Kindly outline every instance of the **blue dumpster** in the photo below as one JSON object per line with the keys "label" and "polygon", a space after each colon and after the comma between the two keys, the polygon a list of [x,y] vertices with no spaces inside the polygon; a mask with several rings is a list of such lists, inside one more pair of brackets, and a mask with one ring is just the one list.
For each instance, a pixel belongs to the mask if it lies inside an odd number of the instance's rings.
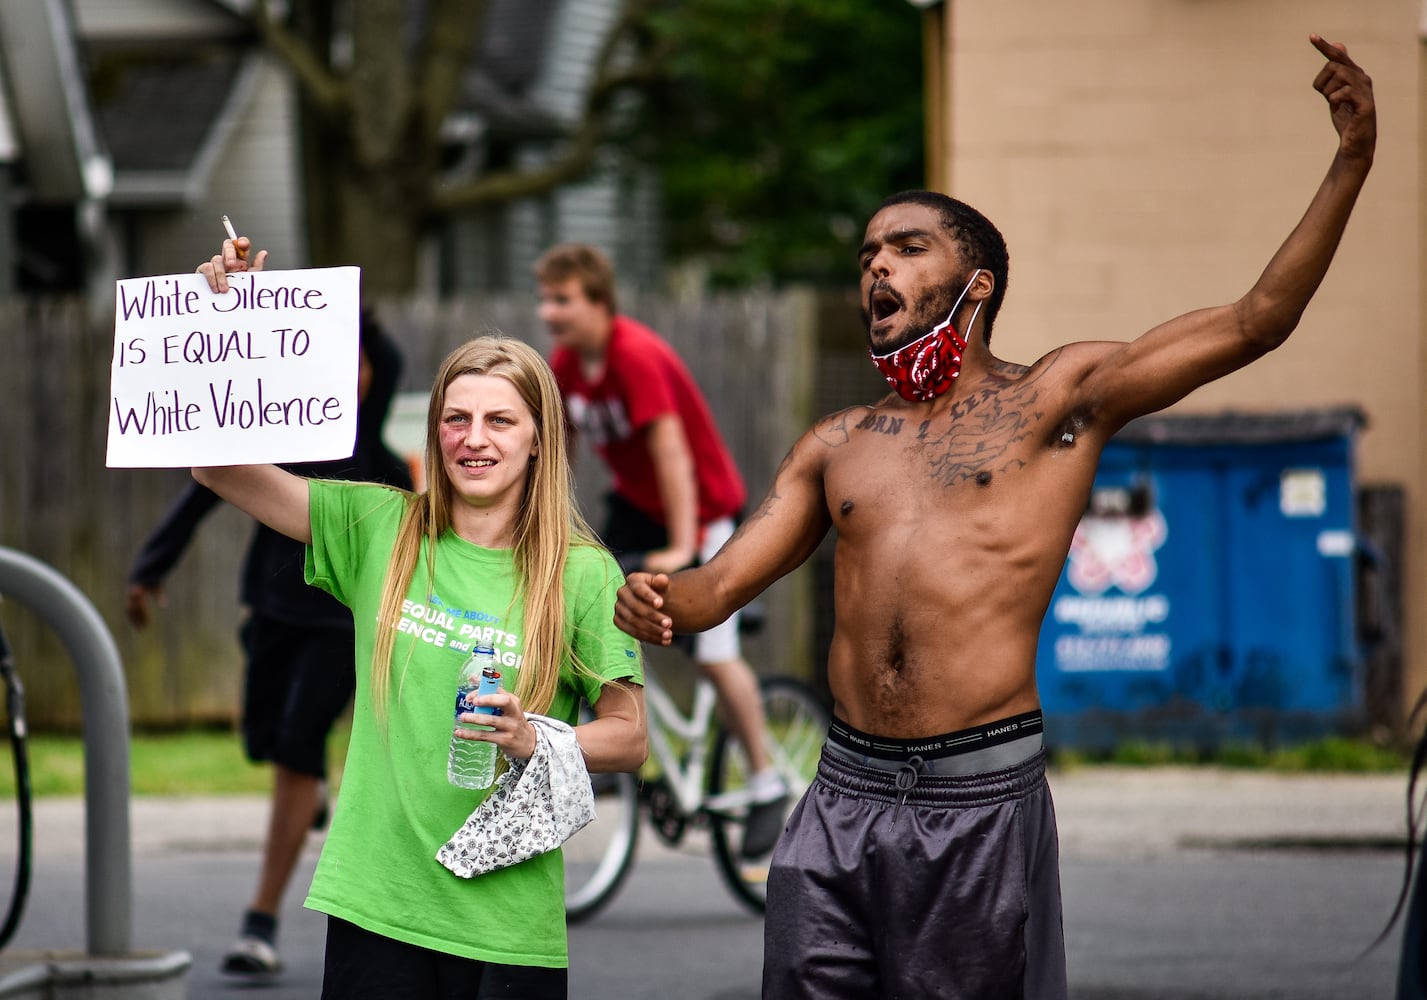
{"label": "blue dumpster", "polygon": [[1124,428],[1106,447],[1088,505],[1045,618],[1038,649],[1038,676],[1049,741],[1056,746],[1104,750],[1127,738],[1203,749],[1230,742],[1287,743],[1349,730],[1362,718],[1361,658],[1354,623],[1354,444],[1365,418],[1356,408],[1285,413],[1143,418]]}

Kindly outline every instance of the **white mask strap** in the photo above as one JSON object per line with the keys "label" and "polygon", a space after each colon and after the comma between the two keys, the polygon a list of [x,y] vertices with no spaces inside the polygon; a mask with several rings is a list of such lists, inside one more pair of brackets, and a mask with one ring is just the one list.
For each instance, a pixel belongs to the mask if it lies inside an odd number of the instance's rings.
{"label": "white mask strap", "polygon": [[[976,277],[983,269],[977,268],[973,273],[952,307],[946,319],[912,343],[880,355],[871,355],[875,358],[887,358],[914,345],[935,337],[950,326],[958,310]],[[969,342],[970,332],[983,302],[978,302],[966,332],[966,336]]]}

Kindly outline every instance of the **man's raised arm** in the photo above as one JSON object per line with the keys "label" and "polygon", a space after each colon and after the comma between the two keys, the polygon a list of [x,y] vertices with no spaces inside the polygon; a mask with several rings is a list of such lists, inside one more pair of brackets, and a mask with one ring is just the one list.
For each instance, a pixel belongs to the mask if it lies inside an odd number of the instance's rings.
{"label": "man's raised arm", "polygon": [[1326,274],[1373,161],[1377,134],[1375,105],[1370,77],[1348,56],[1346,48],[1312,35],[1309,40],[1328,59],[1313,83],[1328,102],[1332,121],[1339,136],[1339,147],[1325,177],[1298,226],[1275,255],[1256,284],[1236,306],[1246,327],[1266,328],[1279,335],[1279,344],[1295,328],[1306,306]]}
{"label": "man's raised arm", "polygon": [[1252,287],[1241,299],[1231,305],[1199,310],[1161,324],[1129,344],[1106,349],[1103,358],[1091,365],[1083,386],[1088,402],[1106,416],[1111,428],[1174,403],[1199,386],[1230,373],[1282,344],[1289,337],[1327,272],[1373,160],[1377,128],[1371,79],[1348,55],[1346,48],[1311,34],[1310,42],[1327,60],[1312,84],[1326,98],[1339,143],[1328,171],[1303,216]]}

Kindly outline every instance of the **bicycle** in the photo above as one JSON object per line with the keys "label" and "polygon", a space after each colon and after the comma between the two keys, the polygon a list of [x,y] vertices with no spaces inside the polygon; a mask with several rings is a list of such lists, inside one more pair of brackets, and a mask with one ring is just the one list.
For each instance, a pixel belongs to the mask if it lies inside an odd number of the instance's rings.
{"label": "bicycle", "polygon": [[[571,923],[587,919],[612,902],[633,868],[643,813],[658,836],[670,846],[677,846],[691,827],[709,829],[716,869],[736,899],[757,913],[765,912],[769,852],[757,858],[742,857],[740,832],[746,819],[749,801],[745,788],[748,771],[741,745],[715,718],[716,693],[713,683],[702,676],[696,680],[689,714],[684,714],[648,668],[644,688],[651,762],[659,771],[654,777],[623,773],[593,775],[597,819],[564,844],[567,918]],[[775,676],[759,682],[766,719],[769,757],[788,786],[784,818],[813,780],[830,719],[829,710],[807,685],[789,676]]]}

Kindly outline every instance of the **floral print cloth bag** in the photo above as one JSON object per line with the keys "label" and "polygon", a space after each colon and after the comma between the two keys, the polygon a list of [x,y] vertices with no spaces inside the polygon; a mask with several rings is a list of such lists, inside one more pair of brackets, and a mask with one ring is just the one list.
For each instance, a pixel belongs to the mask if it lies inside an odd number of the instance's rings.
{"label": "floral print cloth bag", "polygon": [[557,848],[595,818],[592,784],[572,727],[562,721],[536,714],[526,715],[537,731],[536,749],[527,762],[506,758],[510,766],[496,781],[494,789],[436,854],[436,860],[459,877],[468,878],[515,864]]}

